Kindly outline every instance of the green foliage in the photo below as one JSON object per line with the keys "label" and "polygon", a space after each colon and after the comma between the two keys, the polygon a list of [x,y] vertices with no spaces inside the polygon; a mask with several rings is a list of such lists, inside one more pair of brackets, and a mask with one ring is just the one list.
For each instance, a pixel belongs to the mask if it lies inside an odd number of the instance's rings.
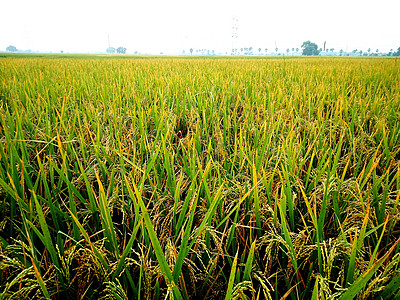
{"label": "green foliage", "polygon": [[396,51],[391,55],[394,56],[400,56],[400,47],[396,50],[398,51]]}
{"label": "green foliage", "polygon": [[302,51],[302,55],[311,56],[315,56],[319,55],[320,51],[318,48],[317,44],[313,43],[312,42],[308,40],[308,41],[303,42],[302,47],[301,45]]}
{"label": "green foliage", "polygon": [[374,299],[399,297],[400,267],[399,239],[400,201],[400,76],[395,58],[296,58],[292,59],[232,58],[205,59],[114,56],[28,55],[6,54],[0,61],[0,299],[70,298],[75,299],[217,299]]}
{"label": "green foliage", "polygon": [[11,45],[7,47],[6,50],[8,52],[16,52],[17,50],[18,49],[14,46]]}
{"label": "green foliage", "polygon": [[113,47],[109,47],[106,49],[106,53],[110,54],[114,54],[116,51],[117,50]]}
{"label": "green foliage", "polygon": [[117,53],[120,54],[126,54],[126,51],[127,49],[123,47],[118,47],[116,50]]}

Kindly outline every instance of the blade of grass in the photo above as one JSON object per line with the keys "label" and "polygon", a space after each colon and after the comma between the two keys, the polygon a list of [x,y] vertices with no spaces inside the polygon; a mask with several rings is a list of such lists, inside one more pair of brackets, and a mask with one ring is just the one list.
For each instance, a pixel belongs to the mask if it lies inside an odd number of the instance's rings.
{"label": "blade of grass", "polygon": [[238,250],[235,256],[231,269],[230,276],[228,281],[228,285],[226,293],[225,300],[229,300],[232,299],[232,295],[234,282],[235,279],[237,262],[238,254],[239,253]]}

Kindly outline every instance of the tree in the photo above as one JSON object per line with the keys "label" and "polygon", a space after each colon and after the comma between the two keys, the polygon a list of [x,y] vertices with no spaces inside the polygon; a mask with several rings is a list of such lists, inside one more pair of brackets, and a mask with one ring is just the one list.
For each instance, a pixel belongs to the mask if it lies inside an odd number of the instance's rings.
{"label": "tree", "polygon": [[268,49],[269,48],[265,48],[264,50],[267,55]]}
{"label": "tree", "polygon": [[190,48],[190,52],[192,56],[193,53],[193,48]]}
{"label": "tree", "polygon": [[393,56],[400,56],[400,47],[399,47],[396,52],[393,53]]}
{"label": "tree", "polygon": [[116,51],[117,51],[118,54],[126,54],[126,48],[122,47],[118,47]]}
{"label": "tree", "polygon": [[308,41],[303,42],[302,47],[301,45],[302,51],[302,55],[310,56],[313,55],[319,55],[320,51],[319,52],[317,44],[313,43],[312,42],[308,40]]}
{"label": "tree", "polygon": [[18,49],[14,46],[11,45],[7,47],[6,50],[6,51],[11,52],[16,52],[17,50]]}
{"label": "tree", "polygon": [[370,54],[371,49],[369,47],[368,50],[367,49],[369,56]]}
{"label": "tree", "polygon": [[261,55],[261,50],[263,49],[259,48],[258,49],[259,55]]}
{"label": "tree", "polygon": [[106,49],[106,53],[110,54],[114,54],[116,51],[117,50],[113,47],[110,47]]}
{"label": "tree", "polygon": [[299,48],[296,48],[296,52],[299,52]]}

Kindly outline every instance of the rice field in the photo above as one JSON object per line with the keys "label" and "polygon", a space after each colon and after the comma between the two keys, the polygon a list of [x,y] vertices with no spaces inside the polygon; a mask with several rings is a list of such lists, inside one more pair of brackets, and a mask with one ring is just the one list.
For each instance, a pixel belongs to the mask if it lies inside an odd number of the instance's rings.
{"label": "rice field", "polygon": [[19,57],[10,55],[0,58],[0,299],[400,299],[400,65],[398,60],[389,58],[211,58],[65,56]]}

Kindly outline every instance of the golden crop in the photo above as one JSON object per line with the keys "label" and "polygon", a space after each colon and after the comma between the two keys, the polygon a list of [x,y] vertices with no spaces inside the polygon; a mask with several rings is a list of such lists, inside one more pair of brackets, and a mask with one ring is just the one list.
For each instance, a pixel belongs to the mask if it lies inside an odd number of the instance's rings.
{"label": "golden crop", "polygon": [[70,298],[162,299],[166,297],[190,299],[251,298],[334,299],[399,298],[400,142],[400,86],[399,61],[391,58],[220,58],[53,56],[19,58],[12,55],[0,59],[0,298]]}

